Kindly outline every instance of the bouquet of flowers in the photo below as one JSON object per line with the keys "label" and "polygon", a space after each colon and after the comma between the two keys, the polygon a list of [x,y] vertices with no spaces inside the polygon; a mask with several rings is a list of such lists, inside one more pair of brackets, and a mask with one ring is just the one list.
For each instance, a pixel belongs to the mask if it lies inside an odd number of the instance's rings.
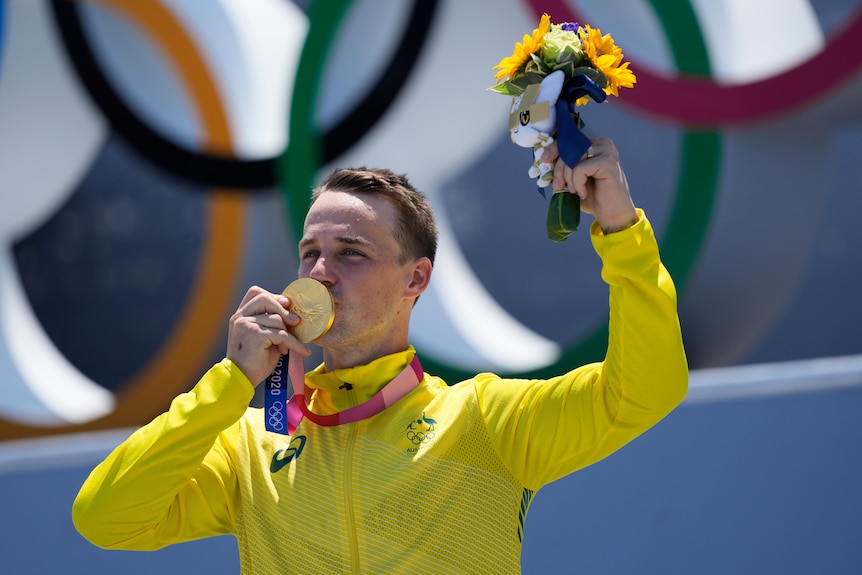
{"label": "bouquet of flowers", "polygon": [[[505,58],[495,67],[497,84],[490,90],[513,98],[509,119],[511,140],[519,146],[534,148],[534,160],[528,174],[536,179],[541,193],[552,181],[554,164],[540,161],[544,148],[557,140],[560,157],[571,168],[588,151],[591,142],[581,131],[583,124],[575,108],[586,105],[590,100],[601,103],[609,95],[618,96],[619,88],[632,88],[637,79],[610,34],[602,35],[601,30],[575,23],[552,24],[548,15],[544,13],[537,28],[515,45],[513,55]],[[580,213],[579,197],[568,193],[553,193],[550,202],[547,223],[549,239],[561,242],[578,227]]]}

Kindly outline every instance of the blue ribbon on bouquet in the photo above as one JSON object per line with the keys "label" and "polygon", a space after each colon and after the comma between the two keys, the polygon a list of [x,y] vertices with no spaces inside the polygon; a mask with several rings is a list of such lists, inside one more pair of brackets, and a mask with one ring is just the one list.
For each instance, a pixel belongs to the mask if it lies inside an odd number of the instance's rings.
{"label": "blue ribbon on bouquet", "polygon": [[584,74],[579,74],[566,81],[556,104],[557,120],[557,143],[560,156],[568,167],[573,167],[587,151],[591,144],[590,139],[580,130],[584,125],[576,111],[575,101],[583,97],[588,97],[598,103],[604,102],[607,97],[603,89],[590,78]]}
{"label": "blue ribbon on bouquet", "polygon": [[[584,125],[575,109],[577,100],[582,97],[588,97],[599,103],[603,102],[607,97],[602,88],[586,75],[578,74],[565,83],[555,106],[557,114],[556,138],[560,157],[565,164],[571,168],[582,158],[591,145],[591,141],[581,130]],[[548,237],[555,242],[562,242],[573,232],[577,230],[580,220],[580,201],[578,196],[568,193],[553,193],[548,207],[547,226]],[[545,191],[539,189],[543,196]]]}

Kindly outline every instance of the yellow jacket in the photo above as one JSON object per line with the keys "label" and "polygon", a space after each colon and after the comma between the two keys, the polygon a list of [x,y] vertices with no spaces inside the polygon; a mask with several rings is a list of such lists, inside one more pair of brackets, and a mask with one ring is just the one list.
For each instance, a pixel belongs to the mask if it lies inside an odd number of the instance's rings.
{"label": "yellow jacket", "polygon": [[[211,368],[191,391],[176,398],[167,412],[136,432],[91,473],[74,503],[73,518],[77,529],[94,544],[107,548],[152,550],[183,541],[227,533],[237,536],[242,572],[257,575],[281,573],[519,573],[523,523],[534,492],[543,485],[604,458],[660,420],[682,400],[687,390],[687,369],[676,312],[676,297],[672,281],[661,263],[651,226],[642,213],[640,221],[628,230],[605,236],[593,225],[593,243],[603,262],[602,278],[610,285],[609,345],[606,359],[547,380],[503,379],[487,372],[453,386],[427,373],[417,389],[381,413],[361,422],[322,428],[305,419],[291,437],[264,431],[264,409],[248,408],[254,387],[228,359]],[[312,411],[326,414],[365,401],[409,363],[415,352],[411,348],[363,366],[323,374],[322,366],[307,375]]]}

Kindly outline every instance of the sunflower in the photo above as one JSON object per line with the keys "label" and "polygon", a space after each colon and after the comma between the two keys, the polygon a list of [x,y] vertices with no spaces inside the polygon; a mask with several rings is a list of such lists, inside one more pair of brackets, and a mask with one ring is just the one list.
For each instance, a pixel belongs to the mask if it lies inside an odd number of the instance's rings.
{"label": "sunflower", "polygon": [[629,62],[622,63],[623,54],[621,49],[617,46],[610,34],[602,35],[599,28],[594,29],[588,25],[578,30],[584,52],[596,68],[602,72],[608,79],[608,85],[604,89],[608,95],[618,96],[618,87],[632,88],[636,80],[635,74],[628,68]]}
{"label": "sunflower", "polygon": [[531,55],[539,51],[541,47],[543,38],[550,28],[550,18],[548,14],[544,14],[541,19],[538,27],[533,31],[531,36],[525,34],[523,38],[523,43],[516,43],[514,48],[513,55],[502,59],[492,70],[499,70],[495,75],[495,79],[499,81],[507,78],[511,78],[529,59]]}

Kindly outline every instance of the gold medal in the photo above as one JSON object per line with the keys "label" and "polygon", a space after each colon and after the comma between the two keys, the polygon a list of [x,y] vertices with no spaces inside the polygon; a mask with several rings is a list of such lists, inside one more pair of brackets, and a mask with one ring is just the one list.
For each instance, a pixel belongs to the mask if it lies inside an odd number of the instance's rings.
{"label": "gold medal", "polygon": [[305,343],[314,341],[326,333],[332,325],[334,318],[334,303],[330,292],[322,283],[310,278],[302,278],[294,281],[287,286],[282,293],[290,299],[290,310],[300,318],[300,323],[293,328],[293,334],[296,338]]}

